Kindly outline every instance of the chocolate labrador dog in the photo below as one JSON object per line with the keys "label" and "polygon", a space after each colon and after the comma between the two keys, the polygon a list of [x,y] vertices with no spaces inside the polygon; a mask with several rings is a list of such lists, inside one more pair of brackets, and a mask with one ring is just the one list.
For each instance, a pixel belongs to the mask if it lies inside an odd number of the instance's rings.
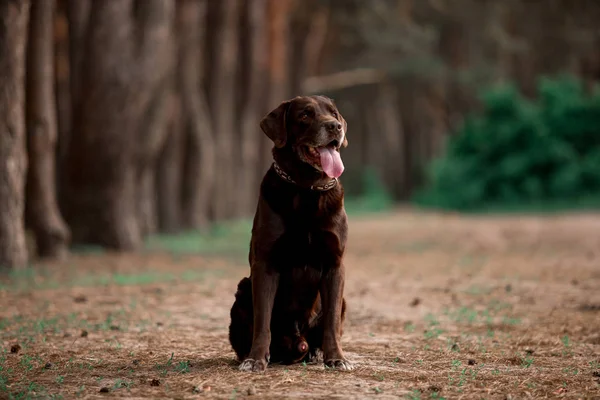
{"label": "chocolate labrador dog", "polygon": [[346,136],[347,124],[331,99],[323,96],[304,96],[285,101],[263,118],[260,124],[262,130],[274,142],[273,153],[274,163],[263,178],[252,230],[249,257],[251,269],[250,278],[245,278],[239,283],[235,302],[231,310],[230,342],[240,361],[240,370],[264,372],[269,361],[291,363],[317,357],[322,353],[324,365],[350,371],[354,367],[344,356],[340,345],[346,305],[343,297],[345,274],[343,260],[348,231],[342,186],[338,179],[344,169],[339,150],[348,144]]}

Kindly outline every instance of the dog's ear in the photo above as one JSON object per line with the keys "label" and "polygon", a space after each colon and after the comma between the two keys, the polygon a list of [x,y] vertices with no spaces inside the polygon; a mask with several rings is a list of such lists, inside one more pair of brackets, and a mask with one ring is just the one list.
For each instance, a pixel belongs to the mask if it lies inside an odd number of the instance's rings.
{"label": "dog's ear", "polygon": [[348,146],[347,133],[347,123],[345,119],[338,113],[340,120],[341,120],[344,134],[344,139],[342,143],[342,147],[344,147],[344,148]]}
{"label": "dog's ear", "polygon": [[286,121],[286,115],[291,101],[288,100],[283,102],[263,118],[260,123],[260,126],[263,131],[274,143],[277,148],[280,148],[285,146],[287,140]]}
{"label": "dog's ear", "polygon": [[331,102],[331,103],[335,108],[339,119],[342,124],[344,134],[344,138],[342,143],[342,147],[344,147],[344,148],[348,146],[347,133],[347,123],[339,111],[339,110],[336,105],[334,100],[329,98],[325,96],[321,96],[323,97]]}

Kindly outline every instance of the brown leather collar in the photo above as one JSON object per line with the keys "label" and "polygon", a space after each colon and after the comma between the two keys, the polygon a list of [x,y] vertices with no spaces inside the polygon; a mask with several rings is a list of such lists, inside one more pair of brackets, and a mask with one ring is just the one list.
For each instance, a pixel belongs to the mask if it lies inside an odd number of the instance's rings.
{"label": "brown leather collar", "polygon": [[[312,190],[323,191],[327,191],[331,189],[336,186],[338,181],[337,178],[333,178],[332,180],[322,185],[311,185],[310,188]],[[275,162],[273,162],[274,169],[279,176],[284,180],[294,184],[298,184]]]}

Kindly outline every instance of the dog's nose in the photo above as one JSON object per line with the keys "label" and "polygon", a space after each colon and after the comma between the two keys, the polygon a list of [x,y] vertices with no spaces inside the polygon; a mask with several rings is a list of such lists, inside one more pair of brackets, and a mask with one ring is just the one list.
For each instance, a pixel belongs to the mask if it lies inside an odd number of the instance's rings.
{"label": "dog's nose", "polygon": [[328,121],[324,123],[325,128],[329,131],[340,131],[342,130],[342,126],[340,122],[338,121]]}

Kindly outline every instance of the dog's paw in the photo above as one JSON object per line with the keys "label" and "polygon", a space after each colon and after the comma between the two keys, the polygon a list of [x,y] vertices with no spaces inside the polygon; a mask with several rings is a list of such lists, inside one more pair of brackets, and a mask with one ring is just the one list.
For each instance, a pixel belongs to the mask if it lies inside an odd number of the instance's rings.
{"label": "dog's paw", "polygon": [[349,361],[345,359],[331,359],[324,362],[326,368],[332,368],[344,371],[352,371],[354,368],[354,364]]}
{"label": "dog's paw", "polygon": [[266,370],[267,364],[267,360],[256,360],[248,358],[241,363],[239,367],[240,372],[241,371],[248,372],[263,372]]}

